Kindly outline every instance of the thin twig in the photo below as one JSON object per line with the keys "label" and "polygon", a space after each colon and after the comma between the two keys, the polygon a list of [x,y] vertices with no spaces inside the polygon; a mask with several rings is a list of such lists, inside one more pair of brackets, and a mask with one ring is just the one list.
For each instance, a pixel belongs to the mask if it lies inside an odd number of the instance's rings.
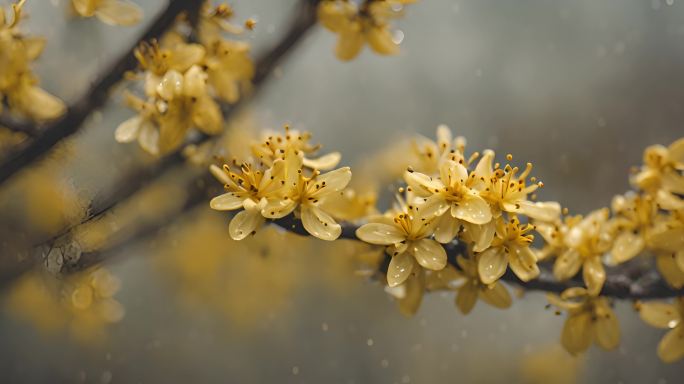
{"label": "thin twig", "polygon": [[129,49],[126,53],[109,68],[103,72],[102,76],[96,81],[87,93],[71,106],[63,116],[43,129],[36,138],[10,155],[0,166],[0,183],[2,183],[24,168],[42,157],[61,141],[78,132],[86,118],[93,112],[105,104],[108,98],[110,89],[120,81],[125,73],[136,67],[137,61],[133,53],[139,42],[158,38],[173,25],[178,15],[185,11],[192,12],[202,6],[203,1],[183,0],[170,0],[169,5],[152,23],[142,36]]}

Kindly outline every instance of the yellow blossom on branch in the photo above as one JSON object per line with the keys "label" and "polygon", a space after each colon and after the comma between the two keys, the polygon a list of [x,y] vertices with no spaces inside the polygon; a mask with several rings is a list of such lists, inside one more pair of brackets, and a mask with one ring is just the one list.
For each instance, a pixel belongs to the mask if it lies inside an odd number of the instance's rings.
{"label": "yellow blossom on branch", "polygon": [[657,302],[637,303],[636,307],[642,319],[651,326],[669,330],[659,343],[657,352],[660,359],[667,363],[670,363],[684,358],[684,297],[680,297],[675,299],[673,303]]}
{"label": "yellow blossom on branch", "polygon": [[73,8],[79,16],[87,18],[95,16],[104,23],[111,25],[115,25],[128,26],[136,24],[142,19],[143,15],[142,11],[139,6],[127,0],[70,0]]}

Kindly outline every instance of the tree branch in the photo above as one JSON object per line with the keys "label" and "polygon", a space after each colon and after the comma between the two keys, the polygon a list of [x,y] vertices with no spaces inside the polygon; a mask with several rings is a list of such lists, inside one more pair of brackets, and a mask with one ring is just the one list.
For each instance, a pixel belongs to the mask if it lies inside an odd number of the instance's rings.
{"label": "tree branch", "polygon": [[0,126],[8,129],[11,131],[25,134],[30,137],[34,137],[38,136],[39,132],[37,125],[29,122],[23,121],[18,120],[7,115],[3,114],[4,115],[0,115]]}
{"label": "tree branch", "polygon": [[47,126],[29,143],[8,156],[6,160],[0,165],[0,183],[4,182],[26,166],[41,158],[58,143],[79,131],[86,118],[94,111],[102,106],[108,98],[110,89],[121,80],[126,72],[136,67],[137,61],[133,53],[139,42],[154,39],[159,37],[172,26],[177,16],[183,12],[195,12],[202,6],[203,2],[194,0],[170,0],[166,9],[157,17],[143,34],[127,52],[110,67],[95,81],[90,90],[71,106],[63,116]]}

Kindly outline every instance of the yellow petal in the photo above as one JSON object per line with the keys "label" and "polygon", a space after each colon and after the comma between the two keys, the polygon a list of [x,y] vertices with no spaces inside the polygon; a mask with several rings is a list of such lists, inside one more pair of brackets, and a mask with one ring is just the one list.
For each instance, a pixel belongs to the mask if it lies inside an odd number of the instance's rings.
{"label": "yellow petal", "polygon": [[413,242],[409,248],[420,265],[426,269],[435,270],[441,270],[446,266],[447,258],[446,252],[442,246],[442,245],[435,241],[430,239],[422,239]]}
{"label": "yellow petal", "polygon": [[419,206],[419,217],[427,219],[431,219],[435,217],[442,216],[450,207],[450,203],[447,202],[441,194],[436,194],[427,198],[427,200]]}
{"label": "yellow petal", "polygon": [[414,276],[410,277],[404,282],[405,288],[405,296],[399,300],[399,308],[401,313],[407,316],[411,316],[416,313],[420,306],[424,295],[425,285],[425,274],[422,270]]}
{"label": "yellow petal", "polygon": [[502,247],[492,247],[480,254],[478,258],[478,272],[483,283],[487,284],[491,284],[497,281],[506,271],[508,264],[507,258]]}
{"label": "yellow petal", "polygon": [[675,262],[680,271],[682,271],[684,274],[684,250],[680,250],[682,251],[677,252],[675,256]]}
{"label": "yellow petal", "polygon": [[568,249],[556,259],[553,269],[553,273],[556,279],[563,281],[569,279],[573,277],[577,274],[579,270],[582,265],[582,260],[580,254],[576,250],[572,249]]}
{"label": "yellow petal", "polygon": [[564,348],[570,353],[574,355],[584,351],[591,345],[593,334],[593,329],[591,319],[591,313],[585,312],[582,312],[569,316],[564,325],[561,337],[561,342]]}
{"label": "yellow petal", "polygon": [[215,210],[226,211],[238,209],[243,207],[244,198],[236,195],[236,193],[230,192],[214,197],[210,202],[210,207]]}
{"label": "yellow petal", "polygon": [[290,199],[285,200],[281,198],[275,198],[271,199],[266,199],[269,201],[266,205],[262,210],[262,215],[267,218],[276,219],[281,218],[289,214],[296,208],[297,204],[296,200]]}
{"label": "yellow petal", "polygon": [[156,91],[161,98],[168,101],[173,100],[176,96],[180,96],[183,91],[183,75],[175,70],[168,70],[164,75],[161,80],[156,87]]}
{"label": "yellow petal", "polygon": [[85,17],[89,17],[93,16],[96,9],[97,5],[95,0],[72,0],[72,4],[75,10],[80,16]]}
{"label": "yellow petal", "polygon": [[344,167],[319,175],[317,178],[307,185],[307,195],[311,197],[322,197],[342,190],[348,185],[351,179],[352,175],[351,171],[349,167]]}
{"label": "yellow petal", "polygon": [[391,288],[397,286],[403,283],[410,275],[414,265],[414,257],[407,252],[406,252],[393,256],[392,257],[388,268],[387,277],[388,284]]}
{"label": "yellow petal", "polygon": [[451,215],[457,218],[471,223],[480,225],[489,223],[492,218],[491,210],[489,205],[481,196],[474,194],[466,194],[460,204],[451,206]]}
{"label": "yellow petal", "polygon": [[363,35],[359,31],[353,30],[344,30],[340,32],[339,31],[337,43],[335,49],[336,56],[341,60],[348,61],[356,57],[360,52],[364,43]]}
{"label": "yellow petal", "polygon": [[517,277],[526,282],[531,280],[539,276],[540,272],[534,252],[527,246],[511,246],[511,253],[508,258],[510,267]]}
{"label": "yellow petal", "polygon": [[138,139],[139,144],[144,150],[153,155],[159,155],[159,130],[150,123],[143,122],[140,128]]}
{"label": "yellow petal", "polygon": [[371,26],[366,33],[366,38],[370,47],[377,53],[384,55],[393,55],[399,53],[399,46],[393,41],[391,31],[387,27]]}
{"label": "yellow petal", "polygon": [[584,261],[583,268],[583,278],[589,292],[593,294],[598,294],[601,290],[606,278],[605,270],[601,262],[599,257],[592,257]]}
{"label": "yellow petal", "polygon": [[444,188],[444,184],[440,181],[422,173],[413,171],[406,171],[404,174],[404,179],[408,185],[413,189],[417,196],[425,197],[430,196],[436,192]]}
{"label": "yellow petal", "polygon": [[620,340],[620,330],[617,318],[612,310],[605,301],[605,299],[597,299],[601,301],[597,305],[595,312],[596,319],[594,332],[597,344],[605,350],[611,350],[617,347]]}
{"label": "yellow petal", "polygon": [[193,65],[183,76],[183,80],[182,84],[183,88],[183,94],[189,97],[201,98],[206,96],[206,88],[207,74],[197,65]]}
{"label": "yellow petal", "polygon": [[660,273],[669,285],[675,288],[680,288],[684,287],[684,271],[679,268],[676,263],[674,255],[670,254],[661,254],[656,259],[656,265]]}
{"label": "yellow petal", "polygon": [[438,220],[434,230],[434,236],[437,241],[444,244],[451,242],[455,238],[458,233],[460,226],[459,221],[448,214],[440,216]]}
{"label": "yellow petal", "polygon": [[475,305],[479,294],[479,289],[476,285],[469,281],[470,282],[465,283],[462,287],[458,289],[455,299],[456,306],[462,314],[467,314],[471,312]]}
{"label": "yellow petal", "polygon": [[215,135],[223,131],[223,116],[217,103],[209,96],[198,98],[193,107],[192,117],[193,123],[201,132],[210,135]]}
{"label": "yellow petal", "polygon": [[680,138],[669,146],[668,147],[668,155],[671,161],[675,162],[684,163],[684,138]]}
{"label": "yellow petal", "polygon": [[669,363],[674,362],[684,357],[684,327],[680,326],[668,332],[659,343],[658,348],[658,355],[662,361]]}
{"label": "yellow petal", "polygon": [[[534,219],[548,222],[552,222],[558,219],[561,213],[561,207],[559,203],[555,202],[541,202],[521,201],[511,207],[507,203],[506,207],[508,211],[521,213],[529,217]],[[509,208],[513,208],[513,210],[509,210]]]}
{"label": "yellow petal", "polygon": [[365,242],[380,245],[391,245],[405,240],[406,236],[398,227],[391,225],[380,223],[368,223],[357,229],[356,234],[357,237]]}
{"label": "yellow petal", "polygon": [[205,48],[199,44],[186,44],[182,43],[173,45],[172,54],[169,60],[170,68],[179,72],[183,73],[194,65],[199,65],[205,55]]}
{"label": "yellow petal", "polygon": [[470,238],[474,243],[473,250],[476,252],[481,252],[489,248],[494,238],[496,228],[494,220],[493,220],[488,223],[481,225],[472,224],[468,223],[464,225],[466,231],[470,234]]}
{"label": "yellow petal", "polygon": [[32,61],[38,58],[44,49],[46,42],[45,38],[37,37],[23,37],[21,40],[25,48],[26,56],[27,54],[28,59]]}
{"label": "yellow petal", "polygon": [[45,120],[57,118],[66,111],[66,106],[61,100],[39,87],[33,86],[25,90],[25,94],[23,94],[22,107],[30,117],[40,120]]}
{"label": "yellow petal", "polygon": [[512,303],[512,299],[509,292],[503,284],[498,282],[493,284],[486,288],[483,288],[480,292],[480,296],[482,300],[493,306],[497,308],[505,309],[510,307]]}
{"label": "yellow petal", "polygon": [[639,314],[642,320],[653,327],[662,328],[673,328],[681,324],[682,319],[675,305],[663,302],[647,302],[639,304]]}
{"label": "yellow petal", "polygon": [[611,253],[613,261],[618,264],[630,260],[637,255],[643,250],[645,243],[643,237],[630,231],[626,231],[619,235],[615,240]]}
{"label": "yellow petal", "polygon": [[131,142],[138,138],[139,133],[142,120],[142,118],[138,116],[135,116],[121,123],[117,128],[115,132],[115,141],[122,143],[126,143]]}
{"label": "yellow petal", "polygon": [[333,152],[315,159],[311,159],[303,158],[303,165],[310,168],[320,170],[328,170],[333,168],[340,162],[341,158],[341,154],[338,152]]}
{"label": "yellow petal", "polygon": [[102,0],[102,1],[95,11],[95,15],[102,21],[107,24],[114,25],[128,26],[136,24],[142,19],[142,10],[135,4],[126,0]]}
{"label": "yellow petal", "polygon": [[233,240],[242,240],[251,234],[265,221],[259,210],[254,206],[237,213],[231,221],[229,225],[229,231],[230,235]]}
{"label": "yellow petal", "polygon": [[341,233],[341,226],[328,214],[316,206],[306,204],[301,207],[301,218],[305,229],[312,235],[320,239],[328,241],[332,241],[338,238]]}

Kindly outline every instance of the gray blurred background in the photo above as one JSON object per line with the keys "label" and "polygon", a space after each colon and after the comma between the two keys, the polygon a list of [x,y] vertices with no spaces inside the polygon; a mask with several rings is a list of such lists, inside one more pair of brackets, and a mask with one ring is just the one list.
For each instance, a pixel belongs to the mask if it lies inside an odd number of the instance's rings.
{"label": "gray blurred background", "polygon": [[[355,60],[346,64],[333,57],[334,35],[316,26],[254,101],[252,111],[261,126],[275,128],[286,122],[310,131],[326,148],[342,151],[344,164],[357,164],[378,149],[407,134],[420,133],[431,137],[440,122],[467,138],[470,151],[489,148],[535,164],[535,173],[546,185],[539,198],[559,200],[573,212],[582,213],[609,204],[611,197],[628,189],[628,168],[640,164],[642,148],[655,143],[668,144],[684,134],[680,124],[684,117],[684,1],[423,0],[410,7],[397,26],[405,35],[400,55],[382,58],[366,50]],[[158,266],[164,255],[148,258],[145,250],[132,245],[125,257],[109,265],[123,283],[117,298],[126,307],[126,318],[108,329],[108,341],[98,346],[82,345],[61,334],[44,334],[4,310],[0,311],[0,377],[2,382],[87,382],[91,383],[212,382],[358,383],[529,382],[524,363],[559,340],[563,319],[544,309],[544,295],[531,292],[505,312],[481,304],[466,318],[455,311],[452,295],[428,295],[416,317],[404,318],[380,286],[360,277],[337,272],[334,285],[319,272],[332,262],[324,244],[314,241],[310,252],[291,258],[297,272],[285,292],[273,292],[274,301],[245,324],[206,305],[184,306],[178,298],[184,294],[177,281]],[[28,31],[49,37],[46,51],[35,67],[46,89],[70,102],[80,95],[97,73],[126,48],[144,26],[113,28],[92,20],[71,20],[65,0],[28,0]],[[579,365],[578,381],[596,383],[681,383],[684,362],[665,366],[654,353],[663,332],[644,325],[626,301],[616,305],[623,335],[619,350],[608,353],[592,347]],[[111,185],[140,154],[137,148],[114,143],[113,132],[119,122],[131,115],[115,97],[74,141],[77,155],[65,172],[86,196]],[[259,22],[250,37],[255,54],[268,48],[287,25],[295,0],[232,0],[239,21],[252,16]],[[211,294],[253,300],[249,284]],[[146,22],[163,6],[163,1],[135,0],[146,10]],[[265,263],[260,281],[268,282],[281,268]]]}

